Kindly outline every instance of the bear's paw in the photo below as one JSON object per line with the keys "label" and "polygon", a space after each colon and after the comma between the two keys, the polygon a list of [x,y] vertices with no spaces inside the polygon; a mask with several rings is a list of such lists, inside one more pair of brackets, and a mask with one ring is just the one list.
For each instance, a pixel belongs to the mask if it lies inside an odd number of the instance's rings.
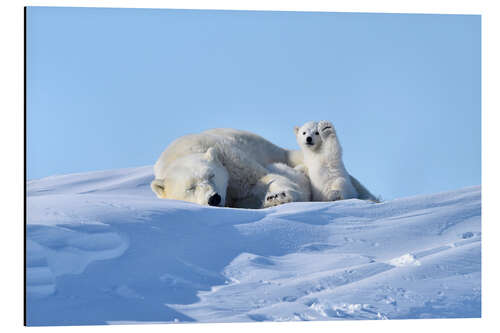
{"label": "bear's paw", "polygon": [[335,135],[335,131],[334,127],[331,122],[327,121],[320,121],[318,124],[318,131],[322,139],[326,138],[327,137],[332,134]]}
{"label": "bear's paw", "polygon": [[290,202],[292,201],[292,194],[287,191],[280,191],[276,192],[271,192],[266,195],[265,198],[264,205],[263,203],[264,208],[271,207]]}

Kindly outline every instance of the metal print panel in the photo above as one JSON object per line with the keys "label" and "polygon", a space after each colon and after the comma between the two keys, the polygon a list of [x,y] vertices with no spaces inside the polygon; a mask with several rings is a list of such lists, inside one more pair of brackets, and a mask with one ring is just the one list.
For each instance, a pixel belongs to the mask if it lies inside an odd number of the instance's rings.
{"label": "metal print panel", "polygon": [[156,323],[406,319],[481,317],[481,17],[476,15],[451,15],[89,8],[26,7],[26,268],[26,326]]}

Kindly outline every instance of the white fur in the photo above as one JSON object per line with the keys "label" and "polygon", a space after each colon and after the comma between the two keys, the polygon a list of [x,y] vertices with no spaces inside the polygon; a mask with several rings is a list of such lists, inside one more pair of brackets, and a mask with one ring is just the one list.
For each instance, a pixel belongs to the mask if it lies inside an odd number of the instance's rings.
{"label": "white fur", "polygon": [[300,127],[295,127],[295,132],[298,143],[303,153],[304,164],[307,170],[311,185],[312,197],[312,201],[332,201],[345,199],[358,198],[366,199],[377,201],[377,199],[362,186],[354,177],[350,176],[345,167],[342,158],[342,149],[337,136],[335,129],[331,123],[327,121],[309,122]]}
{"label": "white fur", "polygon": [[307,201],[310,197],[309,187],[304,186],[304,182],[308,184],[307,177],[302,173],[291,168],[302,162],[302,153],[295,151],[290,151],[283,149],[252,133],[231,129],[215,129],[196,134],[186,135],[172,142],[161,155],[154,167],[155,179],[150,186],[159,198],[177,199],[207,205],[213,195],[218,194],[221,198],[219,206],[241,207],[248,208],[261,208],[292,201]]}
{"label": "white fur", "polygon": [[268,207],[278,205],[287,202],[293,202],[310,201],[311,195],[310,183],[306,173],[305,169],[299,166],[292,168],[289,166],[282,163],[276,163],[266,166],[270,173],[264,177],[265,181],[269,184],[265,192],[267,193],[265,198],[264,207]]}

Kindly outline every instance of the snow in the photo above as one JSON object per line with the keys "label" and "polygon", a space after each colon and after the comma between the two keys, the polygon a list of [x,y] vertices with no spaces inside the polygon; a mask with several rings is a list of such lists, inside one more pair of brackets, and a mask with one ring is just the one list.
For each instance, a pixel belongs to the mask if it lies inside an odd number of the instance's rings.
{"label": "snow", "polygon": [[155,323],[326,320],[481,317],[481,187],[475,186],[444,193],[398,199],[377,204],[358,200],[318,203],[291,203],[263,210],[253,210],[207,207],[179,201],[157,199],[149,188],[153,168],[144,167],[48,177],[28,182],[26,264],[27,325],[71,325]]}
{"label": "snow", "polygon": [[418,260],[416,260],[414,255],[413,255],[409,253],[400,257],[392,259],[388,263],[392,265],[398,267],[415,265],[418,266],[421,264]]}

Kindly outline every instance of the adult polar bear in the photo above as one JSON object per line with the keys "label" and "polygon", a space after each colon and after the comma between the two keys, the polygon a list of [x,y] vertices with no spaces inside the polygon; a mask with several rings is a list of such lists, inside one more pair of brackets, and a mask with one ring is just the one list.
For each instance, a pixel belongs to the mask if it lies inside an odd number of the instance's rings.
{"label": "adult polar bear", "polygon": [[186,135],[172,142],[161,155],[154,167],[155,178],[151,184],[151,188],[159,198],[177,199],[205,205],[250,208],[262,208],[294,201],[310,201],[310,188],[309,181],[303,172],[293,169],[302,162],[302,152],[283,149],[252,133],[233,129],[212,129],[196,134]]}
{"label": "adult polar bear", "polygon": [[[212,129],[196,134],[186,135],[172,142],[161,155],[154,167],[155,179],[151,182],[151,187],[158,197],[192,202],[204,205],[249,208],[263,208],[293,201],[311,201],[310,180],[304,175],[303,156],[301,150],[287,150],[279,147],[253,133],[232,129]],[[368,192],[357,180],[351,177],[358,193]]]}

